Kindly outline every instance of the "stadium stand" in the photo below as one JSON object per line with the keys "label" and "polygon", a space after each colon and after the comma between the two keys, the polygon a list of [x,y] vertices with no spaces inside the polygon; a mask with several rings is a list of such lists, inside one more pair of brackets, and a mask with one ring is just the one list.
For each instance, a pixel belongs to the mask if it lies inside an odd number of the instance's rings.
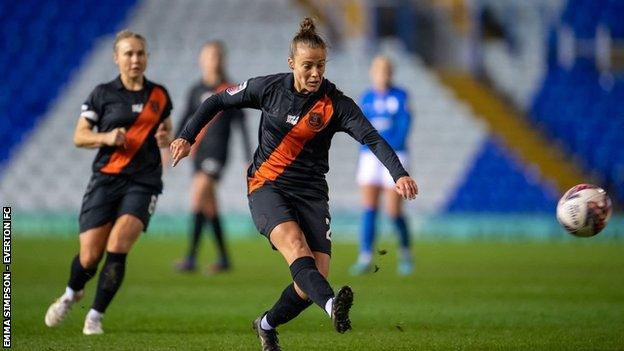
{"label": "stadium stand", "polygon": [[[571,68],[562,67],[554,57],[550,58],[547,73],[531,108],[531,118],[553,138],[560,141],[570,154],[574,154],[584,168],[592,172],[596,178],[608,185],[614,190],[613,196],[624,201],[624,155],[620,152],[624,147],[622,132],[624,128],[624,106],[621,101],[624,96],[624,77],[616,72],[611,83],[605,85],[602,73],[597,69],[594,57],[578,56]],[[569,2],[562,16],[561,23],[570,27],[577,39],[590,39],[589,44],[595,39],[597,26],[601,24],[608,28],[614,40],[624,40],[624,30],[621,19],[624,14],[624,7],[620,1],[591,1],[575,0]],[[550,55],[556,55],[557,40],[551,40]]]}
{"label": "stadium stand", "polygon": [[[197,56],[199,48],[207,40],[220,39],[226,42],[231,80],[240,81],[249,77],[286,71],[288,44],[303,14],[292,0],[190,0],[178,3],[165,0],[117,1],[96,4],[93,0],[85,5],[73,7],[60,0],[51,2],[50,8],[36,13],[33,27],[28,32],[52,30],[55,34],[47,37],[46,48],[55,56],[43,59],[43,50],[25,47],[23,49],[40,50],[19,66],[31,73],[34,66],[51,79],[39,79],[18,97],[36,102],[30,113],[7,111],[22,83],[12,81],[33,76],[28,72],[24,77],[10,71],[11,89],[0,92],[0,111],[11,118],[0,118],[0,132],[15,139],[11,154],[4,154],[4,168],[0,169],[0,198],[23,213],[39,214],[42,223],[50,218],[49,213],[76,213],[90,173],[94,151],[78,150],[72,144],[72,133],[81,103],[97,83],[108,81],[117,74],[111,59],[112,35],[116,30],[126,27],[146,35],[150,55],[147,78],[164,83],[173,97],[174,123],[179,120],[187,89],[198,77]],[[379,47],[396,62],[396,84],[408,88],[416,121],[410,139],[412,171],[422,190],[418,200],[407,204],[407,211],[412,216],[482,212],[551,214],[557,197],[553,186],[505,144],[498,141],[476,113],[453,94],[418,57],[407,54],[400,45],[388,38]],[[533,108],[535,120],[557,138],[569,135],[572,125],[561,123],[564,127],[550,127],[550,119],[562,117],[567,104],[555,103],[551,97],[577,94],[566,99],[575,99],[580,93],[600,97],[600,104],[582,107],[604,120],[622,108],[612,101],[622,95],[622,85],[618,80],[610,93],[599,92],[596,72],[588,73],[587,68],[574,68],[583,72],[582,81],[588,84],[573,90],[567,86],[571,79],[581,79],[553,66],[546,77],[553,86],[541,90]],[[334,214],[355,214],[361,196],[354,180],[359,146],[345,134],[335,137],[329,161],[331,169],[328,179]],[[364,38],[352,38],[330,51],[330,62],[325,75],[355,100],[368,84],[369,53]],[[248,218],[248,208],[245,196],[244,163],[238,134],[231,141],[233,144],[230,165],[222,178],[220,189],[222,212]],[[165,172],[165,191],[159,200],[155,225],[162,214],[175,215],[187,210],[191,167],[188,162]],[[592,164],[608,167],[612,181],[622,178],[622,161],[613,162],[613,146],[588,151],[596,154],[587,158]],[[610,124],[604,129],[600,121],[583,122],[592,126],[593,132],[604,132],[604,138],[594,143],[604,144],[615,138],[622,125]],[[29,1],[0,11],[0,19],[6,19],[19,12],[19,17],[44,3]],[[530,101],[540,72],[534,70],[519,89],[521,97],[517,101]],[[106,23],[89,23],[81,30],[74,30],[91,2],[102,16],[88,16],[95,21],[106,20]],[[3,68],[15,60],[15,48],[0,55]],[[249,126],[253,132],[258,123],[257,112],[248,111]],[[12,21],[4,21],[11,39],[18,32]],[[602,21],[618,21],[604,14],[596,17]],[[32,117],[30,122],[15,119],[23,114]],[[64,12],[53,9],[64,6],[72,9]],[[54,50],[51,45],[72,45]],[[42,98],[33,91],[50,93]],[[39,18],[50,18],[38,26]],[[7,40],[2,45],[19,45]]]}
{"label": "stadium stand", "polygon": [[[90,0],[77,2],[66,0],[26,0],[17,2],[4,1],[0,9],[0,31],[4,38],[0,43],[0,74],[3,78],[3,88],[0,94],[0,137],[4,144],[0,151],[0,168],[8,159],[12,150],[23,140],[27,132],[33,128],[44,114],[49,105],[61,91],[73,72],[82,62],[91,49],[96,38],[107,33],[113,33],[136,0],[120,0],[104,1]],[[28,23],[27,27],[23,27],[23,23]],[[95,12],[99,16],[91,16]]]}

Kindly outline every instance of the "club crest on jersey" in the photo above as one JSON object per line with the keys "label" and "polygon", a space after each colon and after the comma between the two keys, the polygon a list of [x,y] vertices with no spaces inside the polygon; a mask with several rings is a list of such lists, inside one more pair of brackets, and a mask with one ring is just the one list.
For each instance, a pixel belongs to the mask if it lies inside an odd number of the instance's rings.
{"label": "club crest on jersey", "polygon": [[316,112],[311,112],[309,118],[307,119],[307,123],[308,127],[314,131],[319,131],[322,129],[323,125],[323,120],[322,115]]}
{"label": "club crest on jersey", "polygon": [[228,94],[232,96],[236,94],[245,89],[247,85],[247,81],[244,82],[234,87],[231,87],[226,90]]}
{"label": "club crest on jersey", "polygon": [[140,104],[133,104],[131,108],[133,113],[138,113],[142,112],[143,108],[143,104],[142,103]]}
{"label": "club crest on jersey", "polygon": [[160,108],[159,103],[158,101],[150,101],[149,105],[150,105],[151,110],[155,113],[157,113],[158,112]]}
{"label": "club crest on jersey", "polygon": [[299,116],[287,115],[287,119],[286,122],[292,125],[296,125],[299,119]]}

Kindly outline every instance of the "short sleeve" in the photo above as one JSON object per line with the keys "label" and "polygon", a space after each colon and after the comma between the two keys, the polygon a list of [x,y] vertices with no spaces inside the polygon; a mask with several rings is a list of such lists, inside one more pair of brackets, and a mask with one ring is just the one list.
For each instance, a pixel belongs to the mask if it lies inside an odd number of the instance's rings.
{"label": "short sleeve", "polygon": [[81,108],[80,117],[86,118],[92,125],[97,124],[101,117],[103,113],[102,109],[101,92],[101,87],[97,86],[89,95],[82,105]]}
{"label": "short sleeve", "polygon": [[164,91],[166,96],[167,102],[161,116],[161,121],[171,116],[171,111],[173,110],[173,106],[171,98],[167,90],[163,87],[162,86],[163,91]]}

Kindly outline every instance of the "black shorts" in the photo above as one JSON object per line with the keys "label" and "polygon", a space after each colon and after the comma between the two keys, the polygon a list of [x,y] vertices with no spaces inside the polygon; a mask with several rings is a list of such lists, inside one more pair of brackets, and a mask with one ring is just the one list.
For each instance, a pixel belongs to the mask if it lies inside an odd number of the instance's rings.
{"label": "black shorts", "polygon": [[90,180],[83,198],[79,219],[79,228],[81,233],[114,221],[119,217],[125,214],[130,214],[135,216],[141,220],[144,225],[144,231],[146,231],[149,223],[150,218],[155,209],[158,193],[155,189],[137,183],[128,178],[118,176],[95,173]]}
{"label": "black shorts", "polygon": [[219,180],[221,176],[225,164],[225,160],[218,158],[208,156],[202,157],[199,155],[195,155],[193,162],[194,168],[194,173],[202,172],[215,179],[215,180]]}
{"label": "black shorts", "polygon": [[326,198],[317,198],[303,197],[295,193],[282,191],[271,184],[267,184],[248,195],[248,200],[253,222],[260,233],[269,239],[270,233],[277,225],[289,221],[294,221],[298,223],[305,236],[307,243],[311,250],[331,255],[331,238],[329,206]]}

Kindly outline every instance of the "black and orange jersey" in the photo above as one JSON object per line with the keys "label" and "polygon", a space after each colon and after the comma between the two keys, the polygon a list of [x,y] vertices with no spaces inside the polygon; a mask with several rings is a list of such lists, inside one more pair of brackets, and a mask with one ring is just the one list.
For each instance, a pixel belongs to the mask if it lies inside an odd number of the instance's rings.
{"label": "black and orange jersey", "polygon": [[[217,115],[213,120],[209,128],[205,126],[197,137],[198,142],[193,146],[193,155],[201,159],[206,158],[212,158],[220,161],[225,165],[228,153],[228,145],[231,133],[232,124],[238,126],[241,132],[245,156],[245,160],[251,161],[251,148],[245,120],[245,114],[239,109],[233,108],[225,110]],[[178,126],[176,134],[179,134],[186,123],[192,116],[194,112],[198,109],[202,102],[211,96],[225,90],[234,85],[225,82],[216,86],[207,85],[202,80],[192,86],[187,96],[186,106],[183,114]]]}
{"label": "black and orange jersey", "polygon": [[337,89],[334,84],[325,79],[317,92],[308,94],[297,93],[294,88],[292,72],[250,79],[235,87],[229,88],[224,92],[212,96],[203,103],[186,125],[179,137],[193,143],[202,128],[221,110],[234,107],[248,107],[262,110],[259,134],[259,144],[248,172],[248,192],[251,193],[265,184],[271,183],[285,190],[311,196],[328,198],[328,187],[324,176],[328,171],[328,153],[333,135],[337,132],[346,132],[362,144],[366,144],[388,169],[395,180],[408,175],[394,152],[385,140],[377,132],[353,100]]}
{"label": "black and orange jersey", "polygon": [[144,87],[141,91],[132,91],[125,89],[119,75],[115,80],[96,86],[82,106],[81,118],[85,118],[100,132],[108,132],[116,128],[127,128],[127,140],[125,145],[117,147],[106,146],[100,147],[92,166],[94,172],[132,177],[133,181],[155,188],[158,192],[162,191],[162,163],[159,149],[154,135],[160,123],[169,116],[172,109],[172,104],[167,90],[162,86],[149,81],[145,78]]}

